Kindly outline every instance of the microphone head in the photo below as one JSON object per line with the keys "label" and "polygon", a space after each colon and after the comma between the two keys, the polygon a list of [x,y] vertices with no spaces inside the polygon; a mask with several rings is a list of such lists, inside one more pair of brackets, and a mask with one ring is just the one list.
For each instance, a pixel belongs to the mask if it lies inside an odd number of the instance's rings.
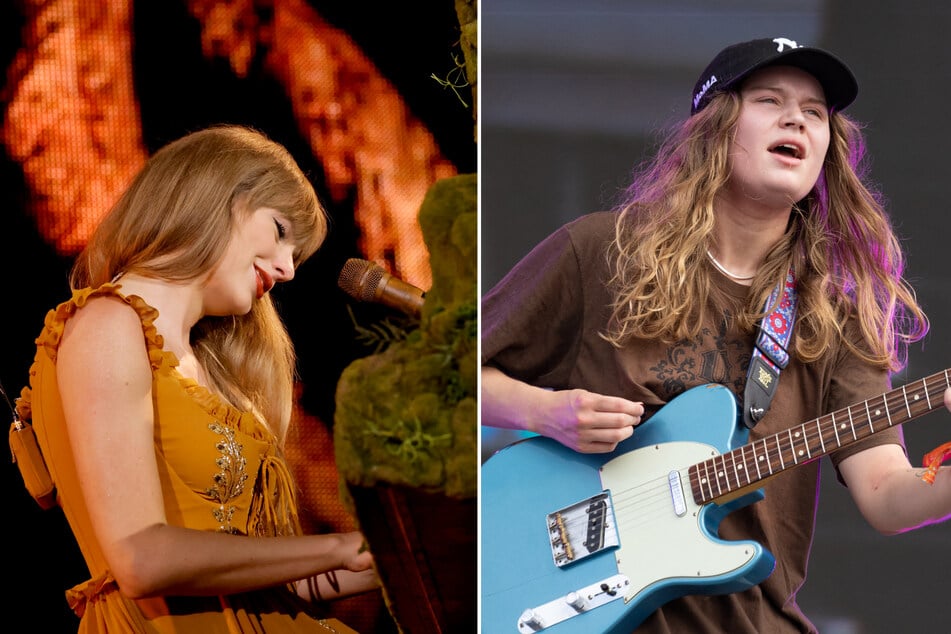
{"label": "microphone head", "polygon": [[417,318],[420,316],[424,303],[424,291],[389,274],[382,266],[366,260],[351,258],[345,264],[338,278],[338,286],[356,299],[363,302],[377,302],[402,311]]}
{"label": "microphone head", "polygon": [[386,272],[383,268],[373,262],[356,258],[350,258],[345,263],[338,277],[338,286],[355,299],[366,302],[373,301],[376,295],[378,287]]}

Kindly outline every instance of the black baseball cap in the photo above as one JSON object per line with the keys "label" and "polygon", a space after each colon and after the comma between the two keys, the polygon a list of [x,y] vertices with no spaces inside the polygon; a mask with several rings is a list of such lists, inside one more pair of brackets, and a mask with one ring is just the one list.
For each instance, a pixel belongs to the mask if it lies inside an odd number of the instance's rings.
{"label": "black baseball cap", "polygon": [[840,112],[855,100],[858,90],[856,79],[845,63],[831,53],[815,47],[801,46],[791,38],[777,37],[752,40],[732,45],[719,52],[701,74],[694,88],[691,106],[691,114],[695,114],[704,108],[714,95],[736,86],[752,72],[768,66],[787,65],[799,68],[813,75],[823,88],[829,108]]}

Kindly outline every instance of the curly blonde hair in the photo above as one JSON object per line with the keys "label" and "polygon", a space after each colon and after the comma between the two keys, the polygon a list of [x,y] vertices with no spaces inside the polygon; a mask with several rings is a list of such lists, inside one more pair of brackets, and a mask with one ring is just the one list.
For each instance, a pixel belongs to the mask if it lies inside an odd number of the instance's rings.
{"label": "curly blonde hair", "polygon": [[[327,235],[327,217],[311,184],[287,150],[253,129],[225,124],[192,133],[161,148],[150,159],[99,226],[72,268],[70,283],[74,289],[100,286],[124,272],[174,281],[194,280],[214,267],[226,251],[234,225],[260,207],[279,210],[290,222],[295,242],[295,266],[314,253]],[[219,395],[232,405],[255,413],[283,443],[292,412],[296,357],[289,336],[268,294],[262,297],[246,315],[202,318],[191,331],[191,345]]]}
{"label": "curly blonde hair", "polygon": [[[906,366],[908,345],[924,337],[930,325],[903,273],[906,261],[878,195],[864,182],[864,140],[860,125],[842,113],[830,113],[830,143],[820,178],[809,194],[795,205],[785,235],[768,253],[752,283],[747,305],[735,318],[742,329],[752,333],[771,290],[784,279],[790,266],[795,272],[799,297],[794,354],[804,363],[818,359],[837,341],[871,364],[896,372]],[[729,148],[740,112],[740,98],[735,92],[719,93],[707,107],[672,130],[652,160],[640,168],[619,207],[614,241],[610,252],[614,298],[611,323],[602,336],[617,347],[633,337],[672,342],[700,334],[702,312],[716,300],[711,270],[705,260],[714,229],[714,199],[730,178]],[[846,322],[855,318],[861,338],[856,343],[843,336]]]}

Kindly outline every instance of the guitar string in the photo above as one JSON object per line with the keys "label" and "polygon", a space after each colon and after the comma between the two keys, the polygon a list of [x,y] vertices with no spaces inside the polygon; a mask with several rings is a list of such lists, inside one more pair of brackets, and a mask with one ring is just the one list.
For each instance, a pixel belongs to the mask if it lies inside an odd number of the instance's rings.
{"label": "guitar string", "polygon": [[[860,428],[869,424],[874,427],[883,420],[888,421],[888,413],[893,412],[896,418],[900,412],[905,423],[916,415],[908,416],[912,405],[920,405],[923,401],[908,402],[907,389],[911,385],[911,394],[917,396],[917,389],[923,389],[927,400],[925,413],[934,409],[941,403],[941,392],[951,385],[951,381],[945,372],[943,381],[940,373],[920,380],[921,388],[914,387],[917,382],[906,385],[904,393],[900,388],[804,423],[761,439],[693,465],[699,467],[703,464],[709,478],[708,464],[713,466],[714,476],[720,482],[725,481],[728,487],[727,493],[776,473],[775,460],[786,462],[787,455],[792,467],[814,458],[795,449],[796,441],[815,442],[818,438],[820,445],[827,443],[837,448],[843,444],[824,431],[835,426],[835,414],[849,415],[854,408],[874,408],[880,413],[871,418],[863,411],[858,423],[853,416],[849,416],[847,435],[852,436]],[[664,514],[669,516],[669,482],[667,476],[660,476],[629,488],[612,492],[612,505],[616,517],[630,518],[632,512],[641,511],[636,517],[646,520],[652,515],[651,507],[659,507]],[[756,460],[766,460],[768,464],[765,475],[751,473],[745,449],[750,451],[756,466]],[[786,442],[779,439],[788,433],[801,433],[784,451],[782,447],[774,447],[768,441]],[[677,470],[683,482],[690,484],[689,467]],[[588,524],[582,518],[571,523],[573,528]],[[729,461],[733,463],[734,472],[731,478]],[[757,451],[757,446],[763,443],[764,451]],[[815,447],[823,455],[827,454],[820,447]],[[740,481],[741,477],[750,479],[747,483]],[[743,477],[738,473],[738,469],[743,469]],[[692,493],[691,486],[683,488]],[[646,492],[636,491],[646,487]],[[871,433],[878,433],[878,428]]]}
{"label": "guitar string", "polygon": [[[670,500],[668,480],[667,475],[648,480],[635,486],[612,493],[612,499],[615,517],[619,525],[623,524],[624,528],[628,530],[643,526],[659,518],[664,519],[669,518]],[[686,475],[686,470],[677,470],[682,480]]]}
{"label": "guitar string", "polygon": [[[775,435],[778,440],[785,433],[793,432],[801,435],[793,439],[786,450],[769,443],[770,437],[761,439],[699,463],[716,482],[708,485],[717,489],[717,493],[728,493],[757,482],[776,472],[781,452],[785,456],[783,464],[798,465],[811,458],[796,451],[795,442],[802,440],[809,442],[821,437],[819,431],[808,431],[817,421],[810,421],[799,427],[808,427],[801,432],[791,428]],[[651,520],[653,508],[669,517],[670,500],[669,481],[666,476],[649,480],[634,487],[615,492],[612,496],[613,505],[618,521],[626,520],[625,527],[633,519]],[[683,482],[690,483],[689,468],[677,470]],[[765,460],[767,464],[764,475],[762,469],[757,473],[753,473],[758,460]],[[646,493],[635,489],[648,487]],[[764,448],[757,448],[761,442]],[[748,462],[753,459],[752,468]],[[583,520],[577,523],[587,525]]]}
{"label": "guitar string", "polygon": [[[623,524],[626,529],[636,528],[646,522],[657,517],[666,516],[669,508],[669,499],[666,495],[666,477],[659,477],[652,480],[612,493],[612,505],[617,524]],[[587,515],[566,522],[566,528],[569,535],[580,533],[586,536],[588,524]],[[646,487],[646,492],[636,492],[639,488],[643,491]]]}
{"label": "guitar string", "polygon": [[[942,403],[941,394],[947,387],[951,387],[951,381],[946,377],[942,381],[941,372],[853,405],[806,422],[789,430],[801,429],[807,453],[804,457],[801,450],[797,451],[794,445],[800,438],[794,439],[788,455],[797,464],[802,464],[802,460],[814,459],[809,453],[817,453],[816,457],[830,453],[828,448],[822,449],[827,443],[837,449],[850,442],[842,443],[837,430],[844,429],[853,442],[864,438],[870,426],[870,435],[878,433],[886,428],[898,426],[920,415],[930,412]],[[914,398],[920,389],[926,401],[915,400],[909,401],[909,392]],[[844,419],[838,425],[835,420],[836,413],[848,417],[848,425]],[[915,406],[925,404],[925,410],[916,414],[910,410]],[[857,420],[853,416],[855,408],[859,414]],[[886,427],[876,428],[883,421]],[[820,444],[817,448],[812,444],[816,441]],[[900,417],[900,422],[893,422]],[[777,437],[785,432],[778,432]]]}
{"label": "guitar string", "polygon": [[[724,480],[728,486],[726,493],[753,484],[766,477],[758,473],[755,481],[747,464],[745,453],[747,447],[755,454],[757,443],[763,442],[766,450],[765,455],[754,457],[753,467],[758,464],[757,460],[767,460],[767,476],[776,473],[776,468],[772,466],[772,459],[777,458],[783,463],[788,458],[791,467],[804,464],[830,452],[829,445],[836,450],[844,445],[837,430],[843,428],[853,441],[866,437],[866,427],[872,427],[871,435],[906,422],[922,414],[930,412],[942,403],[942,392],[951,385],[951,380],[945,371],[895,389],[846,408],[825,415],[719,455],[704,462],[713,464],[718,486]],[[729,459],[739,464],[745,474],[722,472],[716,464],[718,459],[728,472],[730,467],[725,462]],[[908,401],[908,393],[918,397],[918,390],[923,390],[926,401]],[[836,424],[835,414],[848,416],[848,425]],[[927,409],[917,414],[911,412],[912,406],[924,404]],[[769,445],[769,439],[786,444],[786,449]],[[796,433],[796,438],[790,437],[788,442],[782,435]],[[859,409],[860,416],[856,419],[853,415],[853,409]],[[875,428],[882,421],[886,422],[886,427]],[[804,445],[806,453],[796,447],[800,444]],[[870,408],[875,408],[876,414],[872,417]],[[901,421],[896,423],[891,419],[901,417]],[[740,477],[748,478],[746,483],[740,481]],[[867,414],[863,409],[870,409]]]}

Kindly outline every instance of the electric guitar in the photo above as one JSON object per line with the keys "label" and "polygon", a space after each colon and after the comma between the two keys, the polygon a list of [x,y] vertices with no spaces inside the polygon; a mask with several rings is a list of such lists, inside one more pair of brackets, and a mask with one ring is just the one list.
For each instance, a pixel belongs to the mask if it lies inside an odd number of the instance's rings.
{"label": "electric guitar", "polygon": [[727,514],[761,499],[764,480],[943,406],[943,391],[951,385],[950,369],[748,444],[733,393],[721,385],[704,385],[685,391],[636,428],[634,434],[610,454],[580,454],[545,436],[530,437],[502,449],[484,463],[481,472],[482,623],[484,632],[572,634],[630,632],[665,602],[690,594],[724,594],[744,590],[766,580],[776,564],[772,554],[755,541],[725,541],[718,537],[718,525]]}

